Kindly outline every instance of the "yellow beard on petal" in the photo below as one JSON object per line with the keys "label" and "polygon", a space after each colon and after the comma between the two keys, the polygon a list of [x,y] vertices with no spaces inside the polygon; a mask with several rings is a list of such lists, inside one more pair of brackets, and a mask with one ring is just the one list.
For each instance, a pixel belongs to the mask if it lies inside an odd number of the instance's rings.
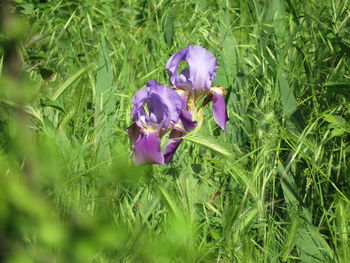
{"label": "yellow beard on petal", "polygon": [[158,129],[158,127],[154,124],[150,122],[146,123],[145,118],[144,116],[141,116],[140,119],[142,123],[143,126],[142,129],[145,134],[149,134],[157,131]]}
{"label": "yellow beard on petal", "polygon": [[150,133],[156,130],[154,128],[149,126],[145,126],[144,129],[146,132]]}
{"label": "yellow beard on petal", "polygon": [[224,96],[225,94],[226,96],[226,92],[224,88],[225,87],[219,86],[213,86],[215,87],[211,87],[210,90],[213,92]]}
{"label": "yellow beard on petal", "polygon": [[183,96],[185,94],[185,90],[181,89],[176,89],[175,91],[181,96]]}

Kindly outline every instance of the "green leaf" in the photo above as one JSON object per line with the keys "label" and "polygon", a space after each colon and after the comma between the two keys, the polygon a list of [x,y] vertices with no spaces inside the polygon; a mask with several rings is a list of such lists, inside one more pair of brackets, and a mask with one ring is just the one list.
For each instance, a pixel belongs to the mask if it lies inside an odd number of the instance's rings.
{"label": "green leaf", "polygon": [[57,101],[53,100],[49,99],[51,98],[46,98],[48,99],[41,100],[41,106],[47,106],[55,109],[60,111],[64,113],[66,112],[62,104]]}
{"label": "green leaf", "polygon": [[112,98],[112,84],[114,76],[112,68],[112,64],[108,49],[104,37],[101,40],[99,56],[98,57],[98,70],[96,76],[96,86],[95,86],[97,102],[96,103],[100,111],[101,110],[112,111],[114,107],[114,101],[110,98]]}
{"label": "green leaf", "polygon": [[233,157],[232,152],[211,138],[206,137],[197,133],[198,134],[187,134],[186,136],[182,137],[182,139],[196,143],[205,147],[222,155],[228,158],[232,158]]}
{"label": "green leaf", "polygon": [[346,124],[346,120],[342,117],[338,115],[329,115],[324,118],[325,120],[326,121],[333,124],[344,125]]}
{"label": "green leaf", "polygon": [[49,79],[53,76],[55,72],[52,70],[44,67],[40,67],[39,70],[39,72],[41,76],[44,80],[48,80]]}
{"label": "green leaf", "polygon": [[288,117],[289,117],[296,111],[297,107],[297,102],[292,91],[292,90],[288,84],[282,73],[279,73],[278,76],[280,88],[280,92],[283,108],[284,114]]}
{"label": "green leaf", "polygon": [[95,119],[96,141],[96,146],[98,159],[103,160],[107,160],[109,153],[109,145],[111,137],[110,136],[112,132],[112,127],[114,118],[113,114],[115,110],[116,100],[113,94],[112,86],[114,77],[111,58],[104,37],[102,37],[100,45],[100,49],[98,59],[98,70],[96,76],[95,96],[94,100],[95,106]]}
{"label": "green leaf", "polygon": [[281,175],[281,184],[284,196],[288,205],[291,205],[299,203],[297,190],[294,179],[285,169],[281,163],[278,163],[278,168]]}
{"label": "green leaf", "polygon": [[34,5],[28,3],[24,3],[19,6],[24,9],[20,10],[21,13],[27,15],[31,15],[34,11]]}
{"label": "green leaf", "polygon": [[167,191],[166,189],[160,186],[159,189],[165,201],[169,207],[170,209],[174,214],[174,215],[178,216],[180,215],[180,211],[177,206],[175,202],[171,197],[171,196]]}
{"label": "green leaf", "polygon": [[350,99],[350,83],[348,82],[326,82],[324,85],[328,92],[338,95],[343,95],[345,98]]}
{"label": "green leaf", "polygon": [[279,164],[279,170],[281,174],[281,182],[283,193],[287,203],[288,211],[292,220],[292,224],[290,230],[292,231],[287,238],[283,256],[283,262],[287,261],[288,255],[294,246],[298,249],[300,258],[302,263],[325,262],[332,262],[333,256],[334,258],[333,252],[319,231],[317,227],[312,224],[312,219],[309,211],[304,206],[300,206],[299,195],[298,190],[294,179],[291,173],[284,168],[280,162]]}
{"label": "green leaf", "polygon": [[301,212],[298,216],[299,223],[295,243],[300,252],[301,263],[324,262],[333,262],[334,257],[333,252],[326,241],[323,236],[319,231],[317,227],[312,224],[310,212],[305,208],[303,207]]}
{"label": "green leaf", "polygon": [[292,221],[290,228],[289,227],[288,232],[286,240],[284,243],[284,249],[283,247],[284,252],[282,256],[282,262],[286,262],[288,261],[288,257],[295,245],[295,241],[299,224],[299,220],[298,222],[297,218],[293,218]]}
{"label": "green leaf", "polygon": [[221,239],[222,237],[221,238],[221,233],[217,230],[213,228],[210,229],[210,234],[213,239],[217,241]]}
{"label": "green leaf", "polygon": [[166,44],[170,47],[172,46],[174,34],[175,29],[174,25],[175,21],[175,17],[173,13],[171,12],[170,12],[166,14],[164,20],[164,26],[163,24],[164,30],[164,36]]}
{"label": "green leaf", "polygon": [[332,137],[340,136],[344,134],[346,130],[345,128],[337,128],[333,129],[331,136]]}
{"label": "green leaf", "polygon": [[[219,32],[222,48],[221,55],[218,60],[220,67],[218,67],[217,78],[216,83],[222,86],[226,89],[228,93],[225,97],[226,102],[227,102],[231,94],[232,89],[237,72],[238,71],[237,66],[236,41],[232,33],[231,28],[230,13],[227,9],[225,10],[221,10],[221,17],[222,17],[220,25]],[[233,100],[234,104],[237,101]]]}
{"label": "green leaf", "polygon": [[331,137],[341,136],[342,135],[346,132],[350,132],[348,123],[347,122],[344,118],[338,115],[333,114],[325,117],[324,120],[328,122],[329,123],[328,128],[333,129],[332,132]]}
{"label": "green leaf", "polygon": [[57,100],[64,92],[64,91],[77,81],[92,65],[90,63],[90,65],[86,67],[81,69],[74,74],[62,84],[62,86],[58,88],[52,97],[51,100]]}

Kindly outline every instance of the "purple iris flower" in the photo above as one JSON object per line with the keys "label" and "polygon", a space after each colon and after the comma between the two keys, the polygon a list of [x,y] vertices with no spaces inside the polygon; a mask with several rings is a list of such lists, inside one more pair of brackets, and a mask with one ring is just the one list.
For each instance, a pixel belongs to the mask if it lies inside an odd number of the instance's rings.
{"label": "purple iris flower", "polygon": [[[172,55],[169,59],[166,65],[166,69],[169,76],[169,80],[176,90],[183,90],[183,99],[192,98],[194,105],[205,96],[212,96],[213,104],[213,112],[216,123],[224,130],[226,129],[226,123],[228,120],[227,112],[224,97],[224,89],[221,87],[211,87],[211,85],[215,79],[216,75],[217,65],[214,55],[204,48],[200,46],[195,46],[189,45],[189,46]],[[186,61],[189,67],[183,70],[178,75],[178,69],[181,61]]]}
{"label": "purple iris flower", "polygon": [[[183,101],[176,91],[164,85],[159,85],[157,81],[152,80],[147,83],[146,87],[139,90],[134,96],[132,102],[132,115],[131,119],[135,122],[127,130],[132,146],[133,159],[136,164],[149,163],[154,163],[158,164],[169,163],[182,139],[174,139],[182,136],[185,130],[190,130],[194,128],[197,123],[192,121],[192,117],[190,113],[186,111],[184,106]],[[172,137],[166,148],[165,155],[161,152],[160,142],[162,135],[171,130],[178,130],[179,133]],[[171,134],[175,134],[173,131]]]}

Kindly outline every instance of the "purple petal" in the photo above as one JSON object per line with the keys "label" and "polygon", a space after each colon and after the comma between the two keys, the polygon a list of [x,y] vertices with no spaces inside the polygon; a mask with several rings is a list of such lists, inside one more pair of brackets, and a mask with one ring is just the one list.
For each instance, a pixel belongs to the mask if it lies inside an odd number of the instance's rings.
{"label": "purple petal", "polygon": [[182,106],[183,109],[187,109],[187,102],[189,94],[189,92],[182,89],[175,89],[176,93],[177,92],[181,99],[183,105]]}
{"label": "purple petal", "polygon": [[166,66],[166,70],[169,76],[169,81],[171,85],[177,88],[184,88],[188,86],[187,83],[187,77],[188,75],[186,71],[183,71],[181,75],[181,79],[177,72],[181,61],[186,59],[188,48],[185,48],[172,55],[168,60]]}
{"label": "purple petal", "polygon": [[173,157],[178,147],[182,141],[182,139],[177,139],[179,140],[169,140],[166,147],[164,157],[164,162],[165,164],[169,164]]}
{"label": "purple petal", "polygon": [[190,76],[190,72],[189,69],[185,68],[187,69],[182,70],[181,74],[180,74],[179,78],[181,82],[187,82]]}
{"label": "purple petal", "polygon": [[176,91],[166,86],[162,85],[158,85],[156,88],[152,88],[150,94],[149,93],[148,107],[152,113],[154,113],[157,117],[158,123],[162,122],[162,129],[166,129],[170,126],[174,125],[178,122],[179,118],[183,105],[181,98]]}
{"label": "purple petal", "polygon": [[154,164],[163,164],[164,162],[164,157],[161,151],[160,144],[160,139],[157,132],[143,133],[142,131],[138,139],[133,146],[133,152],[134,162],[137,164],[149,163]]}
{"label": "purple petal", "polygon": [[132,114],[131,119],[135,122],[137,122],[139,120],[140,116],[142,116],[146,115],[146,113],[143,107],[143,106],[147,99],[147,97],[150,91],[150,87],[146,87],[141,89],[133,96],[132,103],[133,108],[132,109]]}
{"label": "purple petal", "polygon": [[204,48],[200,46],[194,46],[188,45],[188,53],[186,59],[189,65],[190,75],[189,79],[192,84],[192,88],[196,90],[206,89],[210,88],[212,82],[215,80],[217,65],[214,55]]}
{"label": "purple petal", "polygon": [[216,122],[221,128],[221,129],[225,131],[226,127],[226,122],[228,121],[228,117],[226,107],[225,101],[223,95],[219,93],[215,92],[213,92],[213,106],[212,111],[213,109],[214,118]]}
{"label": "purple petal", "polygon": [[171,138],[178,138],[183,136],[184,134],[185,133],[176,130],[172,130],[170,133],[169,138],[169,142],[167,143],[164,155],[164,162],[167,164],[169,164],[173,157],[178,147],[182,141],[182,139],[177,139],[175,140]]}
{"label": "purple petal", "polygon": [[[159,129],[167,129],[171,126],[176,124],[179,120],[179,115],[183,107],[183,103],[180,97],[177,92],[172,89],[168,87],[163,85],[159,85],[157,81],[152,80],[147,83],[147,87],[140,89],[134,96],[132,102],[133,107],[132,112],[132,120],[137,123],[138,127],[142,127],[151,122],[152,127],[159,127]],[[147,113],[145,107],[149,108]]]}
{"label": "purple petal", "polygon": [[[190,45],[186,48],[181,50],[170,57],[167,63],[166,68],[169,78],[170,82],[174,87],[189,90],[193,89],[196,90],[209,89],[216,76],[217,65],[215,57],[207,50],[200,46],[192,46]],[[181,60],[185,60],[188,64],[188,69],[184,69],[179,76],[177,72],[180,64]]]}
{"label": "purple petal", "polygon": [[180,119],[186,131],[192,131],[197,125],[197,121],[192,121],[192,114],[188,111],[183,109],[180,115]]}
{"label": "purple petal", "polygon": [[147,82],[146,85],[147,87],[154,88],[158,87],[159,83],[155,80],[151,80]]}

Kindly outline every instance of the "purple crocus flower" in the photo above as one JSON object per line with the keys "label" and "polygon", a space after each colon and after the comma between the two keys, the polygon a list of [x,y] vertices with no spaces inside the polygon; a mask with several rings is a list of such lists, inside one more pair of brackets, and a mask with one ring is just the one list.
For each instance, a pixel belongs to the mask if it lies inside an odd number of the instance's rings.
{"label": "purple crocus flower", "polygon": [[131,119],[135,122],[127,130],[132,146],[133,159],[136,164],[149,163],[163,164],[164,162],[169,163],[178,146],[167,148],[165,158],[161,151],[160,140],[163,135],[170,130],[178,130],[181,132],[195,128],[196,123],[191,120],[191,114],[184,110],[184,106],[183,101],[176,91],[164,85],[159,85],[157,81],[152,80],[147,83],[146,87],[139,90],[134,96],[132,102],[132,115]]}
{"label": "purple crocus flower", "polygon": [[[226,123],[228,120],[227,112],[224,97],[224,89],[221,87],[211,87],[212,82],[214,81],[216,76],[217,64],[214,55],[204,48],[200,46],[195,46],[189,45],[188,47],[181,50],[170,57],[166,65],[166,69],[169,76],[169,80],[176,90],[183,91],[183,98],[191,100],[195,104],[202,98],[211,94],[213,102],[213,108],[214,118],[217,124],[224,130],[226,129]],[[181,61],[186,61],[189,67],[183,70],[178,75],[178,69]],[[193,108],[193,106],[189,106],[189,108]]]}

